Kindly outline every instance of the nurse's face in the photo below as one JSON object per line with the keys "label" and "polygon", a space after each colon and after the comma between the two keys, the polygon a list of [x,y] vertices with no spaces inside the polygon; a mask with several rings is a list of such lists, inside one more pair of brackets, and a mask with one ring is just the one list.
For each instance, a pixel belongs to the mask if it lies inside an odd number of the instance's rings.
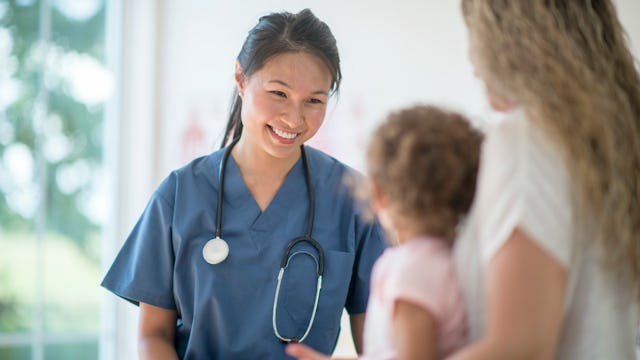
{"label": "nurse's face", "polygon": [[261,150],[274,157],[281,158],[297,157],[299,153],[299,146],[312,137],[320,127],[324,119],[332,81],[331,73],[325,63],[317,57],[303,52],[278,54],[266,62],[263,67],[249,77],[245,77],[239,65],[236,66],[236,80],[240,96],[242,97],[242,109],[241,114],[243,129],[241,142],[255,150]]}

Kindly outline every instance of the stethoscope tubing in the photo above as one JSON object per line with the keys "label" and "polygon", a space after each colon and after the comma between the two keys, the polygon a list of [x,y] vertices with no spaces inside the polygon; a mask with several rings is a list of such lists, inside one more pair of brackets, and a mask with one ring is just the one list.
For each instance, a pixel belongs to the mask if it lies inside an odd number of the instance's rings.
{"label": "stethoscope tubing", "polygon": [[[272,324],[274,332],[277,338],[284,342],[302,342],[305,340],[309,333],[316,315],[320,291],[322,287],[322,281],[323,277],[321,274],[320,265],[323,260],[322,259],[318,260],[312,254],[307,251],[301,250],[289,255],[290,252],[294,245],[300,242],[305,241],[311,243],[317,250],[321,257],[322,253],[321,249],[315,240],[303,236],[292,241],[287,248],[287,250],[284,257],[283,256],[284,265],[280,268],[277,279],[276,291],[274,297],[272,316]],[[277,307],[282,278],[283,278],[285,270],[292,257],[299,254],[303,254],[312,258],[316,264],[316,268],[318,275],[314,303],[310,318],[303,336],[299,339],[295,338],[286,338],[279,333],[277,326]]]}
{"label": "stethoscope tubing", "polygon": [[[277,278],[277,283],[272,312],[272,324],[274,332],[277,338],[284,342],[302,342],[307,338],[315,318],[321,289],[324,269],[324,254],[321,245],[311,237],[315,214],[315,194],[311,178],[309,166],[304,145],[300,146],[305,176],[305,180],[308,192],[309,212],[307,222],[306,234],[292,240],[287,246],[283,255]],[[311,257],[316,263],[317,281],[316,292],[312,312],[306,329],[303,335],[300,339],[283,337],[279,332],[277,326],[277,308],[282,278],[291,258],[299,254],[305,254]],[[217,202],[216,225],[215,233],[216,239],[221,239],[222,231],[222,209],[225,175],[227,162],[233,148],[240,139],[236,138],[229,145],[223,154],[219,170],[219,187],[217,195]],[[294,247],[301,242],[307,242],[315,248],[318,254],[317,259],[307,251],[300,251],[290,254]]]}
{"label": "stethoscope tubing", "polygon": [[217,202],[216,223],[216,227],[215,232],[216,238],[221,238],[222,211],[223,193],[226,168],[226,164],[233,148],[237,143],[241,139],[238,137],[231,142],[223,154],[219,170],[219,187],[217,195]]}

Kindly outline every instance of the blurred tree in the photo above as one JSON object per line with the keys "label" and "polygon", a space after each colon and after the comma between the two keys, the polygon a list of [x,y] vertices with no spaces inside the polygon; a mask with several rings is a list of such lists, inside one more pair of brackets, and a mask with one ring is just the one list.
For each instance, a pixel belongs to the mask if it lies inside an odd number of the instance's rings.
{"label": "blurred tree", "polygon": [[[0,50],[5,49],[0,55],[0,231],[33,231],[39,195],[46,195],[46,231],[60,233],[73,241],[82,249],[86,249],[91,234],[99,230],[99,220],[88,211],[100,174],[96,174],[102,163],[102,128],[103,108],[101,100],[92,93],[105,94],[105,81],[93,81],[104,58],[105,7],[102,0],[86,1],[52,0],[50,39],[44,48],[39,40],[40,2],[33,0],[0,0]],[[40,76],[44,73],[47,93],[47,113],[39,133],[34,119],[34,110],[41,85]],[[37,158],[46,162],[46,188],[41,190],[38,186]]]}
{"label": "blurred tree", "polygon": [[[14,298],[14,294],[8,291],[2,291],[0,294],[0,320],[0,332],[12,332],[25,330],[26,327],[23,319],[21,315],[26,311],[20,308],[24,306],[21,304]],[[0,288],[5,289],[10,289],[9,276],[8,270],[5,268],[0,268]]]}

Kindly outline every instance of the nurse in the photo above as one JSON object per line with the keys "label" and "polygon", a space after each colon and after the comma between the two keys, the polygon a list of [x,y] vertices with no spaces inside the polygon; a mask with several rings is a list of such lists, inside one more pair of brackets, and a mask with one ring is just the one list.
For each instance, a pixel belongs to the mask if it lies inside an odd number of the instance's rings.
{"label": "nurse", "polygon": [[345,177],[359,175],[342,163],[320,151],[304,145],[317,131],[323,122],[329,98],[339,88],[341,73],[336,42],[328,26],[307,9],[295,14],[284,12],[265,15],[249,33],[235,64],[236,97],[232,108],[222,149],[200,158],[171,173],[157,189],[104,279],[102,286],[140,307],[139,358],[223,359],[286,358],[284,348],[287,343],[301,341],[325,353],[333,352],[340,329],[341,314],[345,307],[349,315],[356,350],[361,350],[361,335],[368,295],[371,266],[385,248],[378,222],[368,222],[361,219],[360,208],[344,182]]}

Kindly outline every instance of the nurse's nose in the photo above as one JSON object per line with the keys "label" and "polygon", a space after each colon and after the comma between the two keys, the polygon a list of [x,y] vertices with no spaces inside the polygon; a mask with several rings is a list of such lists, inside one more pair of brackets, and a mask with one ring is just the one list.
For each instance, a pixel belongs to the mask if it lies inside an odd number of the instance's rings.
{"label": "nurse's nose", "polygon": [[305,122],[304,104],[292,103],[287,110],[282,118],[285,123],[291,128],[296,128]]}

